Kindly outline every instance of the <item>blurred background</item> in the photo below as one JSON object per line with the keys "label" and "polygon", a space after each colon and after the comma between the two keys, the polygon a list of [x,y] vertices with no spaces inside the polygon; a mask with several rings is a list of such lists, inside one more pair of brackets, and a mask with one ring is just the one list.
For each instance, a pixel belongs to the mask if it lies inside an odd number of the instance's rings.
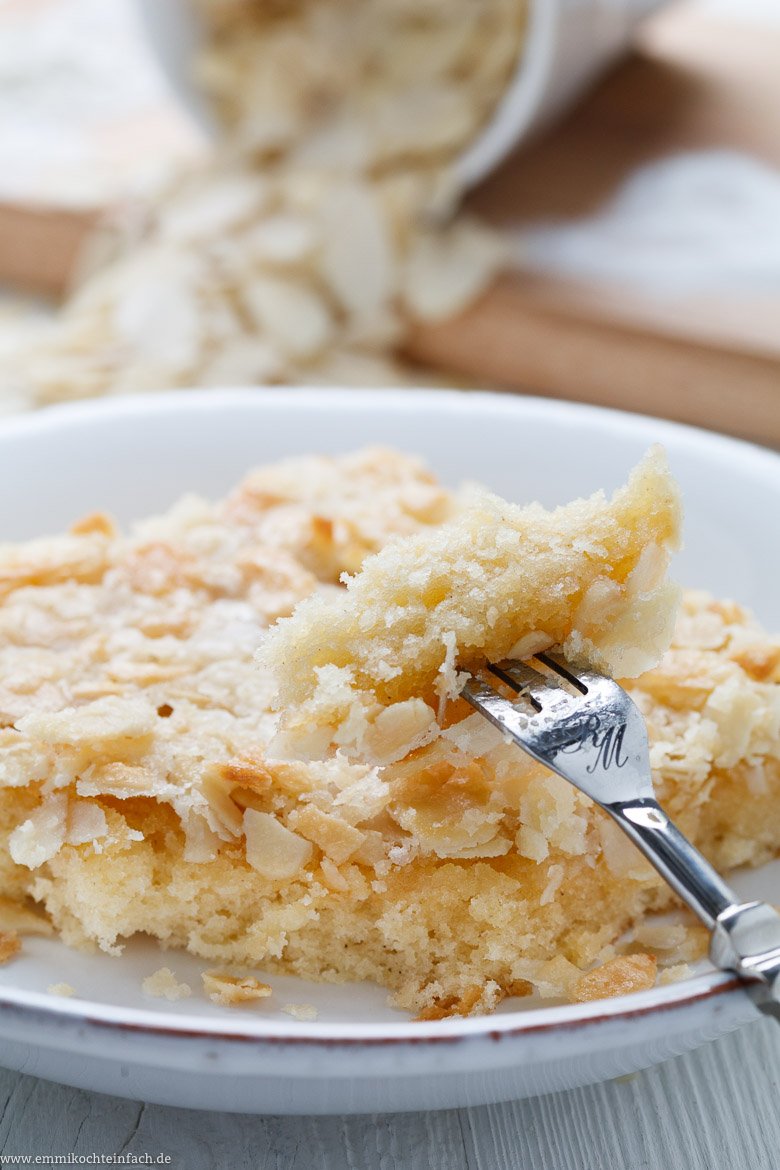
{"label": "blurred background", "polygon": [[548,0],[418,0],[190,0],[0,0],[0,413],[92,395],[236,384],[460,385],[547,395],[639,410],[780,445],[780,9],[775,0],[599,1],[565,5]]}

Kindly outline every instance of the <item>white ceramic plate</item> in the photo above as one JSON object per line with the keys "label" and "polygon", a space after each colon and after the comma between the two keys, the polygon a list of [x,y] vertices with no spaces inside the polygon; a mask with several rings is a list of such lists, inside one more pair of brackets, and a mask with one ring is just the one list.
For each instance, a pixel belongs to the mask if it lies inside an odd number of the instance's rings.
{"label": "white ceramic plate", "polygon": [[[683,1051],[758,1015],[735,979],[710,971],[673,986],[610,1001],[574,1006],[504,1005],[494,1017],[415,1024],[386,1006],[384,993],[372,987],[314,985],[271,975],[275,1003],[310,1003],[318,1007],[318,1020],[304,1023],[263,1005],[239,1010],[221,1009],[199,996],[201,961],[138,942],[120,959],[71,951],[54,940],[26,941],[24,957],[0,970],[0,1061],[9,1067],[90,1089],[176,1105],[251,1112],[308,1113],[404,1110],[478,1104],[565,1088],[627,1073]],[[68,406],[6,421],[0,428],[0,540],[54,533],[84,512],[104,507],[126,521],[164,508],[185,490],[216,496],[253,466],[294,452],[337,452],[380,441],[423,455],[446,482],[477,478],[515,501],[537,498],[549,505],[620,482],[652,441],[665,443],[687,504],[686,545],[676,570],[682,581],[745,601],[770,627],[780,628],[780,547],[775,528],[780,508],[780,457],[745,444],[656,420],[574,405],[497,395],[420,391],[278,390],[173,393]],[[196,990],[192,998],[174,1004],[142,997],[140,980],[165,962]],[[776,864],[746,877],[742,893],[777,899],[780,873]],[[63,980],[77,988],[78,999],[59,999],[46,993],[47,986]]]}

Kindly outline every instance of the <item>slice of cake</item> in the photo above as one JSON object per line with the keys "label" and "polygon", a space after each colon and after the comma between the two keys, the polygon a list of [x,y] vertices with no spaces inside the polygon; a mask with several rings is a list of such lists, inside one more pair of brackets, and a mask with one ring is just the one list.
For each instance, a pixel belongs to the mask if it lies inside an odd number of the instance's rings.
{"label": "slice of cake", "polygon": [[[122,536],[105,516],[88,516],[67,535],[0,549],[0,929],[23,929],[37,903],[66,942],[119,954],[125,939],[140,932],[204,957],[210,966],[292,972],[311,980],[372,980],[387,987],[397,1005],[427,1017],[488,1011],[504,996],[529,994],[581,999],[649,986],[701,950],[701,935],[682,926],[657,926],[643,916],[672,904],[669,890],[597,808],[507,743],[451,694],[459,664],[506,653],[518,639],[557,639],[622,673],[647,668],[631,687],[649,722],[657,793],[693,838],[720,867],[763,862],[780,847],[780,648],[741,609],[686,593],[671,648],[656,666],[675,599],[662,574],[678,529],[678,502],[660,456],[652,456],[610,503],[598,497],[551,513],[451,497],[412,459],[372,450],[339,459],[299,460],[256,472],[217,505],[191,498]],[[318,678],[340,671],[343,702],[310,727],[304,755],[294,712],[281,732],[270,671],[254,662],[260,643],[275,654],[309,623],[311,595],[331,614],[339,658],[284,667],[287,693],[319,715]],[[366,600],[366,646],[378,646],[382,606],[388,639],[406,612],[385,604],[393,581],[376,575],[376,564],[405,564],[412,548],[422,568],[432,548],[457,605],[431,590],[416,607],[408,579],[409,634],[420,639],[411,658],[405,635],[390,642],[389,677],[374,653],[350,660],[357,597]],[[340,573],[357,571],[363,559],[378,594],[336,585]],[[494,560],[473,510],[493,518]],[[266,631],[301,604],[284,633]],[[532,575],[548,571],[552,601]],[[480,563],[483,575],[460,575],[459,565]],[[453,640],[446,625],[463,614]]]}

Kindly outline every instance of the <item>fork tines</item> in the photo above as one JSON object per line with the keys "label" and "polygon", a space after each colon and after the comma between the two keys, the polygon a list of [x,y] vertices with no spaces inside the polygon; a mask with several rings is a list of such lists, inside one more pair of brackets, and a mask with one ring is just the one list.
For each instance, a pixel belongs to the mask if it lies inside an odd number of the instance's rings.
{"label": "fork tines", "polygon": [[[546,653],[539,653],[533,657],[550,673],[546,674],[524,661],[509,659],[488,666],[487,670],[528,701],[539,714],[553,698],[558,706],[571,697],[568,687],[572,688],[580,695],[588,695],[588,686],[573,673],[559,656]],[[463,696],[469,698],[468,692]]]}

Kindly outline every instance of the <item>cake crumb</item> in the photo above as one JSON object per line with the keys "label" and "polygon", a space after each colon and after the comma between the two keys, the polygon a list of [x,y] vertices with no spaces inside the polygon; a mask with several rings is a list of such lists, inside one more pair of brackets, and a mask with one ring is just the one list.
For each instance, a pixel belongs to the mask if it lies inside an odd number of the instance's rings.
{"label": "cake crumb", "polygon": [[313,1004],[307,1003],[298,1004],[292,1003],[284,1004],[281,1010],[292,1017],[300,1021],[308,1021],[315,1020],[319,1013]]}
{"label": "cake crumb", "polygon": [[212,1001],[224,1006],[234,1006],[238,1004],[268,997],[273,993],[270,985],[248,975],[239,976],[219,971],[204,971],[201,976],[205,992]]}
{"label": "cake crumb", "polygon": [[65,982],[53,983],[47,987],[47,993],[61,997],[71,997],[75,995],[75,988],[71,985]]}
{"label": "cake crumb", "polygon": [[16,931],[0,931],[0,965],[7,963],[19,953],[21,949],[21,941]]}
{"label": "cake crumb", "polygon": [[158,998],[164,998],[170,1001],[174,1001],[189,997],[192,993],[190,985],[179,981],[168,967],[162,967],[143,980],[142,989],[145,995]]}
{"label": "cake crumb", "polygon": [[658,980],[659,985],[663,986],[675,983],[692,977],[694,974],[693,968],[687,963],[682,962],[667,968],[660,973]]}

